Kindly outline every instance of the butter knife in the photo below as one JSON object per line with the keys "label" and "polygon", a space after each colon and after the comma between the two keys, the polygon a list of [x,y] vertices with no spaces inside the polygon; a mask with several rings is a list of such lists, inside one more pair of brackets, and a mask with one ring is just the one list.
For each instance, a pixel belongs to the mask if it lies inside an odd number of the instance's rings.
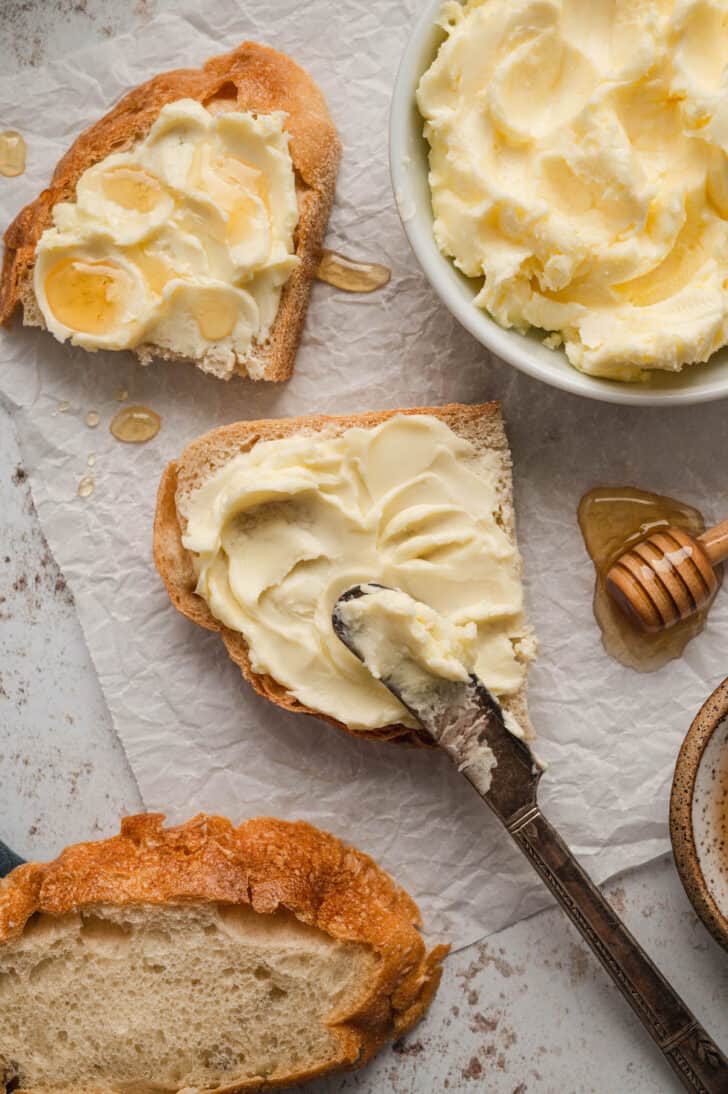
{"label": "butter knife", "polygon": [[[412,660],[408,670],[377,677],[405,706],[466,777],[513,838],[619,988],[687,1090],[701,1094],[728,1094],[728,1061],[625,925],[538,807],[537,792],[543,770],[526,743],[507,727],[501,707],[480,679],[471,674],[467,682],[453,681],[427,674],[427,688],[421,687],[424,670]],[[382,586],[358,584],[345,592],[335,603],[332,618],[335,633],[365,665],[361,628],[351,629],[346,622],[345,602],[369,595]]]}

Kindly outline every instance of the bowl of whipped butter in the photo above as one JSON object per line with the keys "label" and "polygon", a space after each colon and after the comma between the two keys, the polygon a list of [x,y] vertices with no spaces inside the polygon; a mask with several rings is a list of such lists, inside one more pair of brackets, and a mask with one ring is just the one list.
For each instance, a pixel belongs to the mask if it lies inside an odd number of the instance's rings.
{"label": "bowl of whipped butter", "polygon": [[728,78],[728,8],[699,0],[669,6],[653,0],[638,4],[554,0],[437,0],[427,4],[416,24],[402,60],[393,95],[390,124],[390,161],[395,197],[405,231],[424,272],[448,309],[491,352],[528,374],[567,391],[610,402],[635,404],[692,403],[728,397],[728,155]]}

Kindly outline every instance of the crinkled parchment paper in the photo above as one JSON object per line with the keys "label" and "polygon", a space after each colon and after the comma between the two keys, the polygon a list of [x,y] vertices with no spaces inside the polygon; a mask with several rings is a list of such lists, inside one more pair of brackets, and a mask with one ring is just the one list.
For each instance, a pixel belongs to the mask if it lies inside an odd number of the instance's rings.
{"label": "crinkled parchment paper", "polygon": [[[550,770],[543,783],[543,806],[598,880],[667,849],[667,799],[677,746],[702,700],[728,669],[728,595],[721,593],[706,630],[681,659],[651,676],[639,676],[607,659],[591,614],[592,574],[574,517],[581,492],[601,481],[630,482],[684,497],[717,518],[728,512],[726,403],[663,411],[602,406],[552,390],[494,360],[444,311],[417,268],[398,221],[389,185],[385,140],[390,89],[416,8],[415,0],[309,0],[304,9],[295,0],[220,0],[159,17],[137,33],[0,82],[0,120],[28,137],[29,171],[17,180],[0,179],[0,220],[4,223],[47,182],[54,163],[75,136],[130,87],[160,70],[199,62],[250,37],[289,52],[311,72],[326,94],[346,147],[328,245],[390,265],[394,275],[386,290],[358,298],[316,285],[294,379],[286,385],[224,384],[187,366],[159,364],[144,370],[124,354],[90,354],[59,345],[49,334],[17,327],[2,336],[2,390],[12,403],[42,525],[76,598],[80,619],[114,720],[147,806],[179,821],[202,809],[240,819],[257,813],[308,819],[369,851],[418,898],[428,931],[462,945],[534,911],[546,901],[541,884],[471,789],[439,755],[353,740],[314,719],[286,714],[251,693],[218,640],[174,612],[151,562],[151,529],[156,487],[162,468],[191,438],[218,424],[237,419],[501,398],[514,455],[516,496],[530,612],[542,649],[531,677],[532,714]],[[107,431],[119,387],[163,416],[159,438],[144,447],[122,446]],[[93,451],[96,491],[84,500],[75,494]],[[102,416],[97,429],[84,424],[89,408]]]}

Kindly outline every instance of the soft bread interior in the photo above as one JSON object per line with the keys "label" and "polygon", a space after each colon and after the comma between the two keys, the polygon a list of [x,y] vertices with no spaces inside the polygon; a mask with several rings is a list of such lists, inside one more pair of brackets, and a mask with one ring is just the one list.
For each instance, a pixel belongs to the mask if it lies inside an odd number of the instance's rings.
{"label": "soft bread interior", "polygon": [[370,985],[379,960],[368,945],[337,941],[284,911],[264,916],[245,906],[193,902],[175,905],[97,906],[67,916],[34,915],[19,939],[0,947],[0,1080],[5,1079],[5,1089],[42,1092],[218,1090],[252,1080],[296,1074],[335,1062],[341,1055],[340,1037],[328,1023],[345,1017]]}

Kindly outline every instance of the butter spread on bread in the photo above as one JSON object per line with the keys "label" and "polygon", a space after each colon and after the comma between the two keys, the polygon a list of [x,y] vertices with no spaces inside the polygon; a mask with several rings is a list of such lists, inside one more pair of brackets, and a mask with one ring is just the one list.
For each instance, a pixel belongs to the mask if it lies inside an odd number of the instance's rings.
{"label": "butter spread on bread", "polygon": [[59,203],[53,208],[53,226],[45,230],[38,244],[33,289],[47,326],[57,338],[91,349],[129,349],[144,341],[200,359],[213,355],[219,368],[232,372],[237,356],[246,356],[254,340],[266,341],[276,315],[282,286],[299,260],[294,253],[293,236],[298,217],[294,172],[281,112],[266,115],[227,111],[214,114],[188,98],[165,106],[146,137],[126,152],[112,154],[86,170],[78,180],[75,201]]}
{"label": "butter spread on bread", "polygon": [[200,816],[177,828],[164,828],[159,814],[125,818],[119,837],[67,848],[53,863],[20,866],[0,885],[0,1084],[31,1094],[110,1094],[121,1091],[214,1092],[270,1089],[362,1063],[390,1039],[406,1032],[423,1014],[438,985],[444,946],[428,953],[419,932],[416,904],[367,856],[309,825],[262,818],[235,827],[222,817]]}
{"label": "butter spread on bread", "polygon": [[459,623],[450,621],[427,605],[414,599],[401,591],[375,584],[365,584],[358,587],[363,595],[340,599],[335,606],[335,614],[355,643],[357,654],[375,679],[392,678],[399,682],[402,669],[411,666],[417,681],[424,680],[426,686],[431,677],[457,682],[467,682],[474,668],[477,628],[475,622]]}
{"label": "butter spread on bread", "polygon": [[[49,291],[62,322],[55,318],[56,332],[78,337],[81,326],[86,340],[102,342],[110,327],[122,329],[134,354],[145,364],[157,358],[188,362],[225,380],[236,374],[277,382],[291,376],[334,193],[341,146],[322,93],[308,74],[287,55],[252,42],[244,42],[230,52],[210,58],[199,68],[162,72],[129,91],[101,118],[80,134],[58,162],[49,183],[7,228],[0,286],[0,323],[9,324],[20,309],[24,325],[46,327],[46,318],[35,293],[39,239],[53,226],[56,207],[77,203],[77,184],[88,171],[121,155],[127,166],[106,181],[91,203],[105,217],[114,204],[117,230],[121,211],[140,215],[123,215],[128,227],[157,219],[170,202],[159,197],[155,173],[134,163],[134,151],[144,144],[165,109],[190,102],[199,124],[215,134],[211,142],[238,154],[243,146],[252,155],[238,164],[207,157],[193,167],[189,186],[194,191],[201,176],[214,192],[184,193],[191,215],[183,226],[187,238],[175,235],[178,264],[194,273],[204,256],[214,258],[209,272],[216,292],[191,293],[188,285],[180,286],[174,322],[161,319],[141,341],[134,342],[136,316],[131,313],[155,288],[162,297],[173,255],[168,232],[160,230],[160,245],[130,265],[97,254],[95,243],[81,269],[61,265]],[[260,265],[261,231],[266,230],[259,203],[266,205],[265,187],[254,186],[259,166],[255,153],[277,149],[292,163],[297,219],[294,229],[269,216],[271,238],[278,232],[289,256]],[[229,203],[231,178],[242,199],[233,216],[223,207],[215,229],[209,198]],[[224,113],[247,116],[255,134],[236,133],[239,124],[212,120]],[[217,287],[220,268],[229,262],[242,273],[236,284],[227,273]],[[109,231],[107,246],[135,247]],[[186,162],[178,149],[164,169]],[[267,125],[276,130],[279,118],[286,137],[265,131]],[[69,290],[81,303],[68,309]],[[179,313],[187,317],[186,330],[180,330]],[[293,260],[286,232],[293,231]],[[170,188],[159,180],[167,199]],[[288,187],[292,177],[282,172]],[[248,328],[257,332],[248,340]]]}
{"label": "butter spread on bread", "polygon": [[300,434],[258,443],[228,460],[182,501],[183,547],[191,554],[197,578],[196,592],[205,600],[213,617],[246,639],[252,671],[271,677],[305,706],[363,731],[398,723],[413,727],[417,723],[393,695],[343,646],[332,630],[331,613],[338,596],[354,583],[372,581],[399,588],[459,626],[473,624],[474,669],[497,696],[515,695],[524,683],[531,639],[524,618],[519,556],[513,541],[499,521],[499,454],[478,448],[433,415],[395,415],[369,429],[355,426],[338,433]]}

